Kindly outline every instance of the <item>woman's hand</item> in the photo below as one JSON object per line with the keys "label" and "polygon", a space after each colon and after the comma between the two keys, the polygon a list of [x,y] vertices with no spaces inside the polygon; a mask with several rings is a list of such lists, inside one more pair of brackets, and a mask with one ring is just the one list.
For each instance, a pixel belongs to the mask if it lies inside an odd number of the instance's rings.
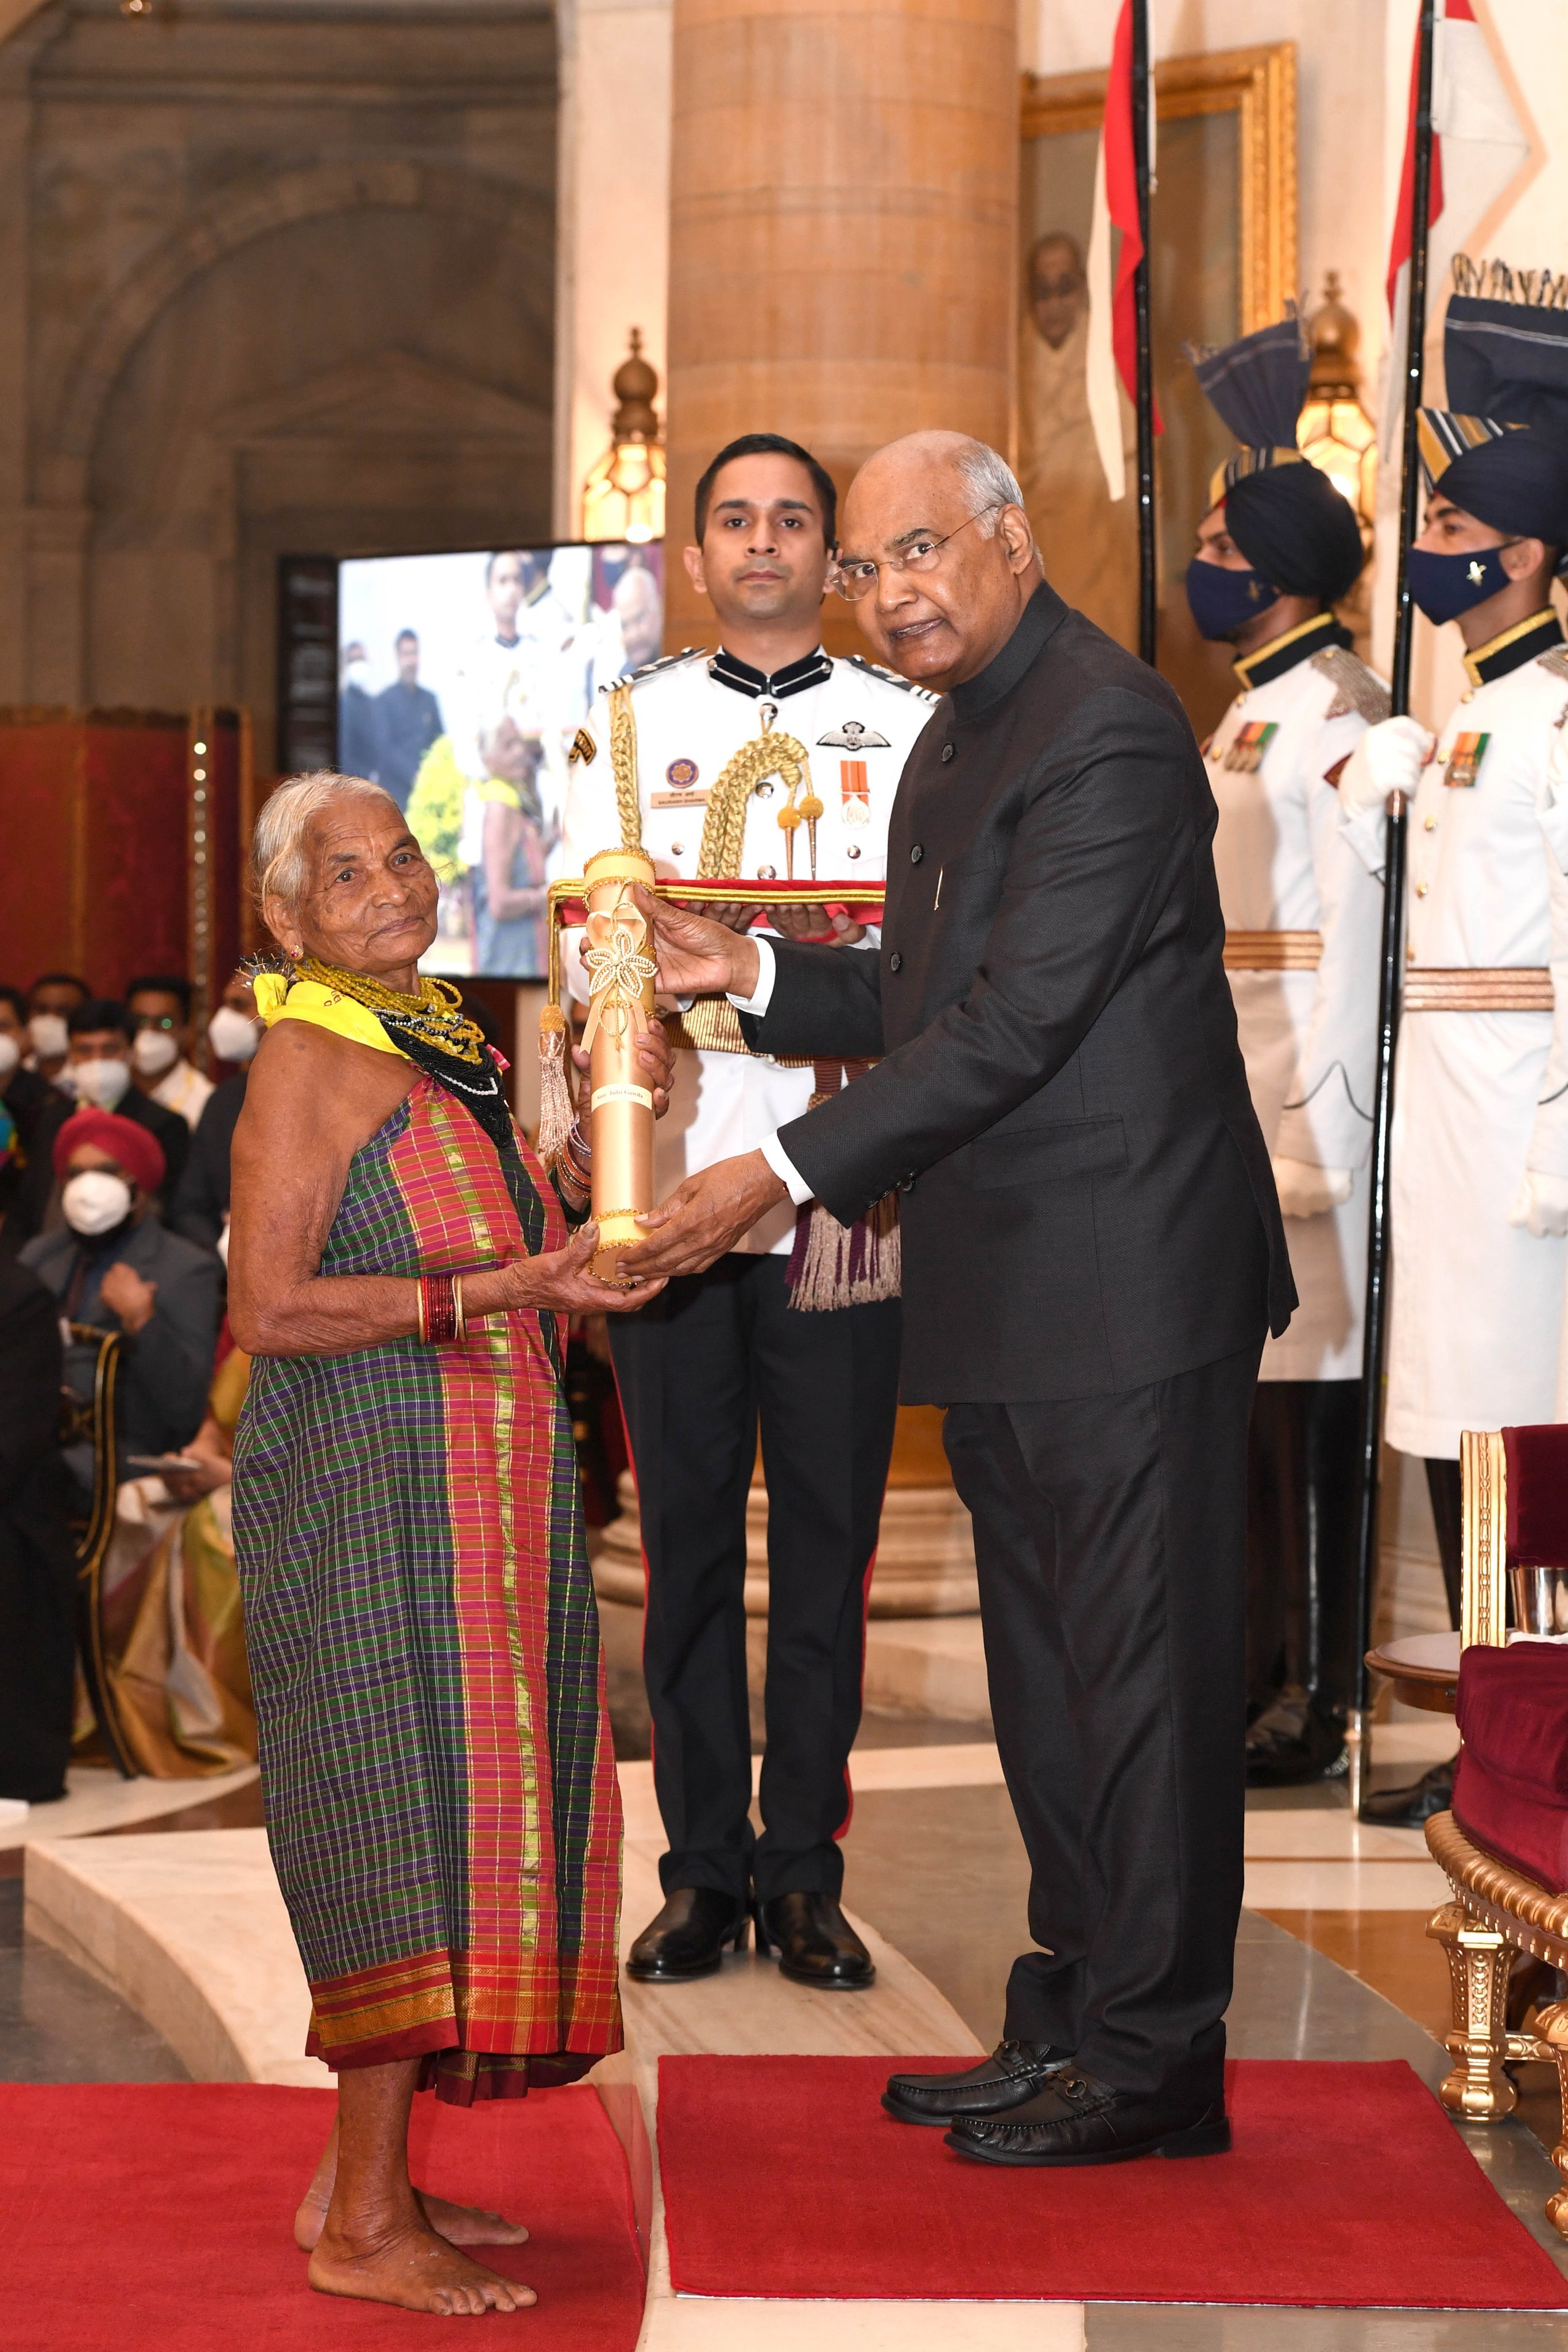
{"label": "woman's hand", "polygon": [[573,1234],[565,1250],[517,1260],[500,1275],[486,1278],[504,1286],[504,1296],[485,1307],[485,1312],[522,1307],[550,1310],[561,1314],[636,1311],[665,1286],[664,1277],[640,1280],[630,1291],[593,1277],[591,1265],[599,1245],[597,1226],[591,1222]]}
{"label": "woman's hand", "polygon": [[[674,1071],[674,1049],[669,1043],[660,1021],[655,1017],[637,1041],[637,1058],[650,1084],[655,1118],[664,1117],[669,1107],[669,1094]],[[572,1063],[579,1072],[587,1076],[591,1068],[591,1054],[579,1046],[572,1049]]]}

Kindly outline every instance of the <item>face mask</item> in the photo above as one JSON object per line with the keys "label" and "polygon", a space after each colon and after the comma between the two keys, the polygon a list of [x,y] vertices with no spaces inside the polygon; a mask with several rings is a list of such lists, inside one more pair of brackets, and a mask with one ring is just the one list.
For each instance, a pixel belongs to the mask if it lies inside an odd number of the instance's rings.
{"label": "face mask", "polygon": [[1500,549],[1440,553],[1412,547],[1408,559],[1408,581],[1413,602],[1437,625],[1456,618],[1474,605],[1491,597],[1510,584],[1508,574],[1500,563]]}
{"label": "face mask", "polygon": [[235,1063],[246,1063],[256,1055],[260,1040],[260,1032],[256,1022],[236,1008],[225,1004],[216,1009],[208,1025],[208,1036],[214,1054],[221,1059]]}
{"label": "face mask", "polygon": [[123,1178],[104,1171],[89,1171],[71,1176],[62,1189],[61,1206],[68,1223],[75,1232],[86,1237],[97,1237],[114,1230],[131,1214],[131,1191]]}
{"label": "face mask", "polygon": [[151,1077],[157,1076],[172,1067],[179,1056],[179,1045],[171,1033],[156,1029],[142,1029],[134,1038],[131,1053],[132,1066],[139,1074]]}
{"label": "face mask", "polygon": [[19,1044],[9,1033],[0,1033],[0,1083],[6,1079],[17,1066],[21,1057]]}
{"label": "face mask", "polygon": [[64,1016],[51,1013],[41,1013],[32,1016],[28,1027],[33,1050],[40,1060],[58,1059],[67,1053],[68,1045],[68,1032]]}
{"label": "face mask", "polygon": [[130,1087],[131,1076],[130,1065],[123,1059],[89,1059],[68,1066],[69,1087],[78,1101],[109,1110],[120,1102]]}
{"label": "face mask", "polygon": [[1195,557],[1186,570],[1186,593],[1192,615],[1201,635],[1208,641],[1228,639],[1278,602],[1278,593],[1253,570],[1238,571]]}

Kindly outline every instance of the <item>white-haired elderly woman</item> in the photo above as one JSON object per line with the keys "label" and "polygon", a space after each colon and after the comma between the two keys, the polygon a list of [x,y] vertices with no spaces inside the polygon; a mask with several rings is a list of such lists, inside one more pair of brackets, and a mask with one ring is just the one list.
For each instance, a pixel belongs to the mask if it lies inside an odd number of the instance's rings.
{"label": "white-haired elderly woman", "polygon": [[[267,1028],[235,1138],[229,1280],[233,1332],[256,1360],[234,1451],[234,1529],[255,1687],[269,1842],[313,1996],[309,2050],[339,2073],[338,2124],[296,2222],[315,2288],[453,2315],[517,2308],[534,2296],[462,2249],[524,2239],[522,2226],[422,2195],[410,2186],[405,2137],[416,2084],[462,2103],[573,2079],[621,2042],[616,1974],[620,1812],[556,1318],[636,1307],[661,1286],[626,1294],[592,1279],[593,1227],[567,1232],[587,1192],[568,1167],[559,1200],[514,1128],[497,1061],[451,988],[417,970],[435,934],[436,881],[394,800],[365,781],[325,772],[290,779],[264,805],[252,854],[263,915],[283,953],[256,981]],[[643,1055],[660,1107],[669,1051],[655,1027]]]}

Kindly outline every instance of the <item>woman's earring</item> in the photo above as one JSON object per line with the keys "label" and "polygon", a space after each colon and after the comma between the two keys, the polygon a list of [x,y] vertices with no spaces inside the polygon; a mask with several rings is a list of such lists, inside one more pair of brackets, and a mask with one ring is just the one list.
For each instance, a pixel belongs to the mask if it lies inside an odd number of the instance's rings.
{"label": "woman's earring", "polygon": [[288,950],[291,959],[297,963],[302,961],[304,952],[302,945],[297,945]]}

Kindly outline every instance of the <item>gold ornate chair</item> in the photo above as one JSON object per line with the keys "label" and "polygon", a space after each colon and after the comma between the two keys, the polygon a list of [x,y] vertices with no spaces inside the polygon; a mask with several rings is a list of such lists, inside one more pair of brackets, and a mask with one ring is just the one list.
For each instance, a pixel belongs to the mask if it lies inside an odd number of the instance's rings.
{"label": "gold ornate chair", "polygon": [[72,1341],[95,1349],[91,1397],[85,1401],[66,1389],[61,1391],[60,1443],[66,1446],[90,1443],[93,1459],[92,1496],[89,1513],[71,1523],[77,1562],[78,1653],[89,1696],[109,1756],[123,1777],[136,1777],[118,1716],[110,1678],[105,1671],[102,1576],[115,1525],[118,1486],[116,1397],[122,1334],[73,1322],[69,1327]]}
{"label": "gold ornate chair", "polygon": [[[1448,1879],[1453,1895],[1430,1920],[1427,1932],[1445,1949],[1450,1971],[1453,2024],[1444,2041],[1454,2063],[1439,2092],[1449,2111],[1473,2123],[1499,2121],[1513,2110],[1518,2095],[1506,2066],[1532,2059],[1555,2063],[1563,2105],[1560,2137],[1552,2158],[1564,2183],[1549,2198],[1545,2213],[1555,2229],[1568,2238],[1568,2000],[1527,2008],[1515,2031],[1509,2027],[1509,1990],[1517,1955],[1526,1955],[1568,1973],[1568,1893],[1556,1893],[1469,1838],[1452,1811],[1444,1811],[1426,1824],[1427,1848]],[[1540,1433],[1463,1433],[1461,1439],[1463,1526],[1461,1653],[1476,1645],[1505,1646],[1507,1572],[1510,1564],[1507,1438]],[[1568,1441],[1568,1428],[1552,1434]]]}

